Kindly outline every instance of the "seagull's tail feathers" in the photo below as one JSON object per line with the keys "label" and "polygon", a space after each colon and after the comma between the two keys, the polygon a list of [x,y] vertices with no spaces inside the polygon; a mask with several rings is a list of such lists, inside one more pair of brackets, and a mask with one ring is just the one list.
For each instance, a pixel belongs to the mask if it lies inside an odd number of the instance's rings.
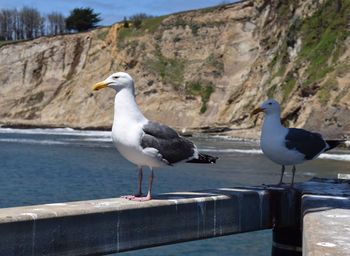
{"label": "seagull's tail feathers", "polygon": [[211,163],[212,164],[217,162],[215,161],[219,158],[217,157],[208,155],[200,153],[198,154],[198,158],[187,161],[187,163],[198,163],[207,164]]}
{"label": "seagull's tail feathers", "polygon": [[328,147],[325,151],[331,150],[332,149],[336,147],[341,144],[345,143],[346,140],[326,140],[326,142],[328,146]]}

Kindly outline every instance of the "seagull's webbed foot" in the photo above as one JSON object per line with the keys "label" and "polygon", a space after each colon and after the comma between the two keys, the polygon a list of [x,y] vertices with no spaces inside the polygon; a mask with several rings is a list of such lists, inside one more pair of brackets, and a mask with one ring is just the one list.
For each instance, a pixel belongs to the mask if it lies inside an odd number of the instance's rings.
{"label": "seagull's webbed foot", "polygon": [[149,201],[153,198],[149,195],[148,195],[143,197],[141,196],[142,197],[137,197],[131,198],[128,200],[142,202]]}
{"label": "seagull's webbed foot", "polygon": [[[154,174],[153,171],[152,167],[151,169],[151,173],[149,177],[149,189],[147,195],[148,196],[143,196],[141,192],[141,182],[139,182],[139,193],[137,195],[133,196],[129,196],[123,197],[129,200],[134,201],[143,202],[151,200],[152,198],[151,194]],[[139,177],[141,176],[141,180],[140,178],[139,181],[142,181],[142,171],[141,174]]]}
{"label": "seagull's webbed foot", "polygon": [[142,184],[143,172],[142,167],[139,167],[138,182],[138,192],[136,194],[132,195],[125,195],[121,196],[121,198],[129,200],[133,200],[133,199],[142,197],[143,196],[142,191]]}
{"label": "seagull's webbed foot", "polygon": [[131,200],[135,198],[139,198],[143,196],[143,194],[138,193],[134,195],[125,195],[121,196],[121,198]]}
{"label": "seagull's webbed foot", "polygon": [[152,167],[151,169],[151,173],[149,177],[149,189],[147,195],[148,196],[142,197],[143,196],[137,197],[135,197],[128,200],[135,201],[143,202],[148,201],[152,199],[151,193],[152,195],[152,188],[154,173]]}
{"label": "seagull's webbed foot", "polygon": [[263,183],[263,184],[260,185],[265,188],[266,189],[267,189],[273,185]]}
{"label": "seagull's webbed foot", "polygon": [[283,183],[271,184],[266,184],[264,183],[260,186],[263,186],[265,188],[272,188],[281,187],[285,184],[287,183],[281,182]]}

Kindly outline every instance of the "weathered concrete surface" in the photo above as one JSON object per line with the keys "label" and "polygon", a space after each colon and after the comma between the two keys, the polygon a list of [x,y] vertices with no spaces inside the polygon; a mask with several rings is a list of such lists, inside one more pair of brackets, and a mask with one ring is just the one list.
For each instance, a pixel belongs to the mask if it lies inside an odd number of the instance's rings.
{"label": "weathered concrete surface", "polygon": [[306,194],[302,196],[303,219],[303,255],[312,256],[324,255],[337,256],[350,255],[350,185],[347,183],[332,183],[328,185],[328,190],[320,190],[324,193],[328,193],[328,195],[316,195]]}
{"label": "weathered concrete surface", "polygon": [[[305,195],[303,198],[303,203],[308,204],[307,209],[305,209],[303,221],[303,255],[313,256],[324,255],[334,256],[337,255],[350,255],[350,197],[341,197],[331,198],[328,196],[321,196]],[[316,206],[311,208],[310,205]]]}
{"label": "weathered concrete surface", "polygon": [[[273,255],[301,255],[301,250],[303,255],[317,256],[322,255],[350,255],[350,186],[349,181],[314,178],[307,182],[296,184],[293,189],[288,189],[287,185],[283,185],[284,189],[280,188],[281,191],[274,187],[268,187],[273,196],[271,205],[277,209],[273,214],[274,228]],[[303,244],[301,249],[301,239]],[[280,200],[277,199],[282,196]]]}
{"label": "weathered concrete surface", "polygon": [[323,211],[315,212],[304,216],[303,249],[303,255],[316,256],[321,255],[338,256],[350,255],[350,209],[331,209]]}
{"label": "weathered concrete surface", "polygon": [[194,192],[167,194],[161,195],[155,200],[143,203],[129,201],[124,199],[109,199],[11,208],[0,209],[0,241],[1,255],[98,255],[166,244],[237,233],[270,228],[271,224],[269,194],[264,190],[258,188],[246,189],[225,189],[211,190],[198,193]]}

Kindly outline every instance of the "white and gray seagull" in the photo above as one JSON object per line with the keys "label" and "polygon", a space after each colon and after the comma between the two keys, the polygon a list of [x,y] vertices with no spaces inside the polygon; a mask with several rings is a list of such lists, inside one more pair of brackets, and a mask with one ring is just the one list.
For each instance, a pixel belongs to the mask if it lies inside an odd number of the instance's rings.
{"label": "white and gray seagull", "polygon": [[282,184],[285,166],[292,165],[292,178],[291,187],[294,183],[294,177],[296,169],[294,165],[302,163],[307,160],[311,160],[316,158],[323,152],[330,150],[344,142],[344,140],[324,140],[321,135],[322,134],[306,131],[308,130],[293,128],[287,128],[282,125],[280,119],[280,113],[281,111],[279,103],[273,99],[269,99],[261,104],[261,106],[253,111],[252,115],[256,114],[260,112],[265,112],[265,117],[261,133],[261,148],[264,154],[272,161],[278,164],[282,165],[281,176],[279,184]]}
{"label": "white and gray seagull", "polygon": [[[94,85],[92,90],[98,90],[108,87],[114,89],[116,93],[114,105],[114,119],[112,129],[112,138],[115,146],[122,156],[137,166],[139,171],[138,180],[138,192],[134,195],[123,196],[121,197],[136,201],[146,201],[152,199],[152,187],[154,174],[153,171],[154,168],[172,165],[179,162],[204,163],[215,163],[218,158],[199,153],[196,146],[192,142],[181,136],[173,129],[165,125],[148,120],[141,112],[135,100],[135,93],[134,82],[131,76],[124,72],[118,72],[111,75],[105,80]],[[148,167],[152,170],[149,179],[149,186],[147,195],[143,196],[141,186],[142,188],[143,167]]]}

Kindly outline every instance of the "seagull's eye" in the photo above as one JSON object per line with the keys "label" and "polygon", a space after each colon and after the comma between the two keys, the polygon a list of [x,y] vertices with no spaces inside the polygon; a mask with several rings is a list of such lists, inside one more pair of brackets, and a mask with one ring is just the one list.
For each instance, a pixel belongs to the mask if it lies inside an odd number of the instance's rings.
{"label": "seagull's eye", "polygon": [[119,78],[119,76],[115,76],[112,78],[117,79]]}
{"label": "seagull's eye", "polygon": [[272,105],[271,101],[269,104],[268,102],[268,105]]}

